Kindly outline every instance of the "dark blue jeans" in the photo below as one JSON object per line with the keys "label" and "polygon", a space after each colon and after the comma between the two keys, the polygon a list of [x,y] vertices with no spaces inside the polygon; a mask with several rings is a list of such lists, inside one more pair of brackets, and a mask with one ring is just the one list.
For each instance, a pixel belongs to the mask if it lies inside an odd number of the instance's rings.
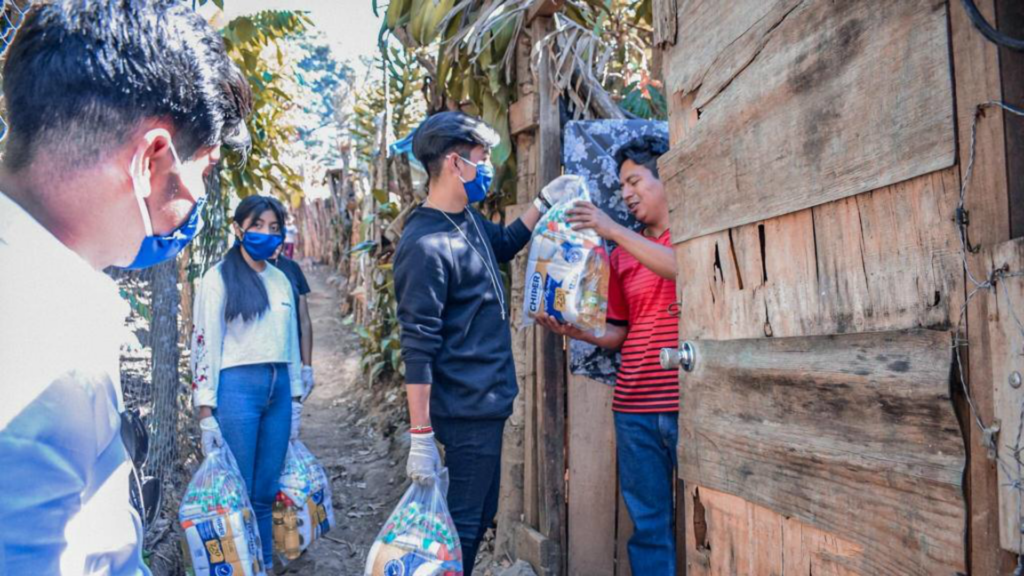
{"label": "dark blue jeans", "polygon": [[621,491],[634,526],[634,533],[627,544],[632,574],[648,576],[674,576],[676,572],[673,496],[673,486],[677,465],[678,413],[638,414],[615,412],[617,452]]}
{"label": "dark blue jeans", "polygon": [[435,416],[432,420],[435,436],[445,449],[445,463],[449,471],[448,506],[458,533],[463,554],[464,574],[471,575],[479,546],[486,529],[492,525],[497,512],[500,486],[502,442],[505,419],[473,420],[439,418]]}
{"label": "dark blue jeans", "polygon": [[255,364],[221,370],[218,391],[218,406],[214,411],[225,441],[236,459],[248,490],[262,543],[264,563],[268,570],[273,564],[272,507],[279,488],[279,481],[287,450],[291,425],[291,409],[290,386],[287,364]]}

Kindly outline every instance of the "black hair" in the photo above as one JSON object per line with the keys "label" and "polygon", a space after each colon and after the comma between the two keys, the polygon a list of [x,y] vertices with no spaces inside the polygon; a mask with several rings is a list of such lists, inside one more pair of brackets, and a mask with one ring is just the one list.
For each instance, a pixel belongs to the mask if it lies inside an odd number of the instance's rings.
{"label": "black hair", "polygon": [[426,168],[429,176],[436,177],[440,174],[444,159],[453,151],[464,157],[477,145],[492,148],[500,143],[500,136],[487,124],[478,118],[456,111],[446,111],[429,116],[416,130],[413,139],[412,150],[414,155]]}
{"label": "black hair", "polygon": [[267,196],[267,198],[276,208],[279,213],[284,215],[284,218],[279,218],[280,230],[280,234],[282,237],[287,235],[285,227],[289,212],[283,203],[276,198]]}
{"label": "black hair", "polygon": [[251,110],[251,93],[247,80],[227,55],[222,38],[184,2],[172,0],[55,0],[37,3],[30,8],[9,49],[3,71],[3,91],[6,99],[9,135],[4,163],[14,172],[28,166],[40,151],[78,168],[90,165],[121,146],[127,133],[138,128],[147,118],[169,121],[175,146],[182,160],[191,159],[200,149],[223,144],[246,153],[251,141],[244,120]]}
{"label": "black hair", "polygon": [[[227,321],[240,317],[245,321],[256,319],[269,309],[269,300],[266,288],[260,275],[248,265],[241,253],[241,242],[236,240],[233,246],[227,253],[221,265],[220,271],[225,287],[226,302],[225,307],[225,317]],[[235,211],[233,220],[240,228],[248,220],[270,209],[277,216],[279,223],[283,223],[284,215],[281,204],[271,197],[254,195],[242,199]]]}
{"label": "black hair", "polygon": [[666,137],[653,135],[644,135],[629,142],[617,150],[614,156],[617,168],[621,172],[622,165],[626,160],[630,160],[639,165],[646,167],[652,173],[655,178],[659,178],[658,167],[658,158],[669,150],[669,145]]}

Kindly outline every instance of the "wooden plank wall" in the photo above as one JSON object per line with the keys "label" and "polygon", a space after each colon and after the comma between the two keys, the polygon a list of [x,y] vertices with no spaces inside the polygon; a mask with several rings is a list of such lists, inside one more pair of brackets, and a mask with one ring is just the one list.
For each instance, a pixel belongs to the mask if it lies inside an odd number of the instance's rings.
{"label": "wooden plank wall", "polygon": [[990,357],[988,364],[993,391],[994,413],[1001,429],[997,446],[998,464],[999,540],[1003,550],[1023,552],[1021,522],[1024,505],[1024,493],[1018,488],[1024,476],[1024,470],[1015,454],[1021,450],[1024,443],[1024,423],[1022,419],[1024,364],[1022,360],[1024,345],[1024,277],[1024,239],[1019,238],[987,248],[978,256],[988,270],[1003,270],[1005,275],[996,281],[995,289],[981,292],[976,296],[980,307],[984,307],[988,320],[983,327],[988,329],[986,342]]}
{"label": "wooden plank wall", "polygon": [[665,72],[668,91],[691,96],[701,120],[662,161],[662,179],[679,190],[673,197],[672,210],[684,210],[686,216],[672,219],[673,239],[680,241],[780,215],[899,182],[953,165],[955,148],[946,4],[935,0],[833,2],[826,0],[740,0],[724,12],[716,0],[694,0],[680,4],[679,16],[681,44],[668,60],[671,68]]}
{"label": "wooden plank wall", "polygon": [[[855,543],[863,552],[857,559],[865,574],[933,574],[953,573],[962,563],[965,520],[961,487],[965,450],[951,395],[953,368],[952,334],[948,331],[916,330],[817,336],[697,341],[697,367],[683,377],[686,407],[680,423],[680,473],[687,483],[737,495],[787,518],[794,518]],[[784,530],[765,536],[782,537]]]}
{"label": "wooden plank wall", "polygon": [[[853,196],[754,220],[680,242],[676,247],[680,267],[681,333],[684,338],[700,340],[814,336],[928,328],[949,330],[956,326],[966,296],[959,241],[954,218],[971,117],[976,103],[999,96],[999,62],[995,51],[967,23],[958,2],[917,1],[879,4],[879,10],[910,4],[929,14],[948,10],[949,22],[940,32],[950,41],[952,57],[958,133],[956,144],[958,164],[945,169],[922,159],[920,175]],[[690,483],[685,492],[687,574],[853,574],[914,573],[917,567],[877,567],[863,543],[821,527],[815,517],[792,517],[737,495]],[[1013,570],[1012,557],[999,551],[995,467],[984,456],[977,429],[970,427],[968,485],[970,514],[964,516],[968,546],[953,533],[942,553],[942,573],[1007,574]],[[718,11],[713,2],[678,1],[679,12],[703,6],[704,12],[679,23],[679,41],[665,60],[666,79],[686,68],[722,65],[734,83],[757,67],[748,61],[730,66],[720,54],[744,32],[764,20],[779,3],[744,2],[747,10]],[[991,113],[979,130],[978,161],[969,202],[972,241],[987,244],[1007,240],[1006,179],[1002,114]],[[673,149],[688,146],[686,139],[727,100],[719,96],[699,102],[692,85],[689,91],[673,90],[669,80]],[[992,412],[991,375],[979,373],[978,361],[969,363],[974,398],[988,422]],[[969,321],[972,360],[986,353],[985,324]],[[672,184],[674,240],[677,220],[696,219],[681,199],[682,182]],[[687,28],[713,28],[701,52],[686,51]],[[757,109],[734,110],[749,121],[733,129],[756,132]],[[905,548],[907,542],[889,539],[879,545]],[[763,107],[786,106],[785,100],[756,102]],[[968,318],[985,319],[984,315],[972,304]],[[948,84],[938,69],[935,90]],[[858,134],[870,148],[873,133],[863,132]],[[977,3],[991,15],[992,0]],[[806,0],[797,10],[823,3]],[[687,391],[683,386],[683,412],[687,410]],[[825,63],[824,76],[837,64]],[[881,0],[868,2],[839,4],[873,5]],[[947,91],[945,106],[954,106]],[[668,156],[661,170],[670,171]],[[801,182],[781,182],[781,188]]]}
{"label": "wooden plank wall", "polygon": [[568,517],[568,575],[573,576],[614,576],[616,553],[616,510],[619,500],[616,480],[615,433],[613,416],[611,408],[613,388],[581,376],[569,375],[568,406],[568,490],[567,495]]}
{"label": "wooden plank wall", "polygon": [[[1008,241],[1010,234],[1006,147],[1004,116],[1000,110],[989,110],[978,124],[975,162],[966,204],[970,217],[968,232],[971,243],[980,247],[989,247]],[[966,167],[970,150],[970,133],[976,107],[979,103],[1002,98],[999,51],[975,30],[963,10],[958,5],[949,12],[952,38],[960,169]],[[968,550],[970,573],[982,575],[1010,574],[1016,566],[1016,557],[1000,548],[997,465],[989,458],[981,430],[972,424],[969,428],[969,466],[967,483],[969,496]],[[980,416],[987,424],[994,419],[992,352],[986,320],[988,316],[986,299],[974,298],[967,311],[967,370],[971,393]],[[977,6],[990,22],[997,22],[994,0],[976,0]],[[971,270],[983,275],[986,264],[982,255],[972,254],[969,259]]]}

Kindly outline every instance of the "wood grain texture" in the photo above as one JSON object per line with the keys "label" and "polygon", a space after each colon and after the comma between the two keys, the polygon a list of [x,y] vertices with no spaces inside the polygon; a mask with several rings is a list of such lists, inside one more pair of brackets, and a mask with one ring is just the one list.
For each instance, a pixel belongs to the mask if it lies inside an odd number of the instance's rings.
{"label": "wood grain texture", "polygon": [[[737,495],[785,516],[795,518],[864,547],[866,574],[941,574],[963,569],[964,504],[960,488],[965,453],[950,394],[952,367],[951,333],[944,331],[912,330],[908,331],[824,336],[698,342],[697,368],[682,379],[684,399],[680,416],[680,475],[686,482]],[[760,557],[777,548],[771,541],[757,540],[756,545],[767,547]]]}
{"label": "wood grain texture", "polygon": [[[559,574],[564,574],[566,569],[565,553],[566,527],[565,474],[566,469],[565,446],[565,418],[566,354],[561,337],[546,331],[538,331],[536,340],[537,362],[537,416],[538,496],[539,500],[538,521],[539,532],[558,545],[561,554]],[[553,97],[554,87],[549,76],[550,67],[542,59],[550,56],[545,53],[537,67],[538,123],[536,147],[534,151],[537,158],[536,185],[541,187],[561,174],[561,141],[560,120],[557,102]],[[532,23],[533,37],[540,37],[553,26],[550,18],[537,18]]]}
{"label": "wood grain texture", "polygon": [[[1024,296],[1024,277],[1012,276],[997,280],[995,289],[981,292],[974,298],[980,300],[979,309],[987,313],[985,319],[978,321],[987,333],[984,349],[979,350],[971,349],[973,364],[986,364],[989,378],[973,380],[972,390],[985,387],[992,391],[995,418],[1000,424],[997,446],[999,541],[1003,549],[1019,553],[1023,552],[1021,544],[1024,503],[1021,492],[1015,488],[1024,478],[1024,468],[1015,457],[1015,451],[1024,445],[1024,433],[1021,411],[1024,406],[1024,386],[1012,387],[1009,381],[1016,375],[1019,380],[1024,374]],[[1017,239],[994,246],[981,254],[978,259],[988,270],[1005,270],[1007,274],[1024,274],[1024,239]],[[987,353],[988,357],[979,357],[981,352]]]}
{"label": "wood grain texture", "polygon": [[957,169],[949,169],[861,195],[764,221],[705,236],[675,245],[680,272],[680,332],[683,338],[720,340],[769,336],[791,336],[891,330],[920,326],[946,328],[956,323],[963,300],[963,278],[956,229],[952,222],[958,191]]}
{"label": "wood grain texture", "polygon": [[536,93],[531,93],[520,98],[510,105],[509,110],[509,122],[510,134],[515,135],[528,130],[534,130],[537,126],[537,112],[538,106]]}
{"label": "wood grain texture", "polygon": [[[963,300],[963,278],[953,217],[958,189],[958,173],[955,167],[862,195],[677,244],[676,251],[681,272],[678,287],[682,304],[679,329],[684,338],[726,340],[740,338],[777,337],[906,329],[920,326],[947,329],[955,323]],[[812,566],[814,574],[873,574],[870,565],[848,556],[849,540],[774,513],[783,524],[787,573],[806,574]],[[724,559],[748,555],[752,536],[748,523],[706,532],[707,545]],[[692,494],[697,485],[687,486],[687,562],[691,574],[728,574],[721,564],[710,564],[709,553],[695,543]],[[683,406],[687,404],[687,391],[683,389]],[[798,558],[801,569],[791,572]]]}
{"label": "wood grain texture", "polygon": [[[654,23],[653,42],[655,49],[664,49],[672,46],[676,43],[677,29],[677,0],[657,0],[653,2],[653,8]],[[661,67],[655,67],[656,70]]]}
{"label": "wood grain texture", "polygon": [[[965,170],[968,163],[971,127],[977,105],[990,100],[1000,100],[1002,95],[998,49],[974,28],[959,2],[950,10],[950,25],[956,92],[956,110],[959,144],[959,158],[961,170]],[[1004,122],[1002,110],[990,109],[978,125],[976,155],[970,193],[966,199],[968,209],[975,224],[970,227],[971,241],[976,244],[989,245],[1009,240],[1009,226]],[[977,6],[990,22],[995,22],[994,0],[975,0]]]}
{"label": "wood grain texture", "polygon": [[616,464],[615,426],[611,408],[613,388],[581,376],[570,375],[567,402],[569,438],[568,459],[568,575],[573,576],[615,576],[616,530],[615,510],[618,502],[617,487],[610,474]]}
{"label": "wood grain texture", "polygon": [[[987,247],[1010,240],[1010,226],[1008,210],[1004,113],[990,109],[978,124],[975,164],[966,203],[970,216],[969,236],[972,244]],[[950,27],[955,80],[960,169],[965,171],[970,150],[970,133],[974,112],[977,104],[1002,97],[998,50],[974,28],[958,1],[950,9]],[[1000,548],[997,472],[995,462],[988,458],[980,430],[974,424],[970,428],[969,512],[970,518],[968,533],[971,574],[1009,574],[1016,565],[1016,558]],[[992,422],[994,410],[992,394],[992,366],[988,349],[987,299],[975,298],[968,310],[968,340],[970,344],[967,369],[975,404],[985,422]],[[994,0],[976,0],[976,5],[990,22],[996,22]],[[971,270],[982,270],[981,255],[971,255]]]}
{"label": "wood grain texture", "polygon": [[[688,527],[700,526],[700,530],[690,529],[687,534],[687,576],[724,576],[728,575],[785,576],[825,575],[830,576],[864,574],[856,570],[863,562],[864,549],[860,546],[732,495],[699,486],[686,489]],[[702,537],[701,542],[695,541],[698,536]]]}
{"label": "wood grain texture", "polygon": [[705,2],[693,0],[680,6],[680,41],[672,53],[694,59],[669,84],[670,95],[693,92],[701,120],[659,163],[671,203],[673,242],[679,242],[886,186],[950,166],[956,161],[946,4],[937,0],[834,2],[823,0],[776,0],[742,15],[726,14]]}

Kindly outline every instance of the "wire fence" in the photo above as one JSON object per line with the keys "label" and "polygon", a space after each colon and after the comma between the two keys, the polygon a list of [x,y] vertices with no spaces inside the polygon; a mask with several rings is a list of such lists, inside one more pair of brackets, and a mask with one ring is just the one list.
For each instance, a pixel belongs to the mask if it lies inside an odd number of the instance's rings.
{"label": "wire fence", "polygon": [[[975,165],[978,125],[988,109],[997,109],[1024,118],[1024,110],[1000,101],[987,101],[976,106],[971,128],[968,160],[962,180],[955,220],[959,230],[962,263],[967,281],[967,295],[961,307],[953,345],[959,371],[959,379],[969,410],[971,418],[982,434],[982,442],[988,452],[988,458],[994,461],[1009,481],[1006,485],[1017,493],[1018,550],[1024,551],[1024,452],[1024,400],[1020,405],[1020,415],[1016,430],[1001,430],[1000,422],[996,419],[986,424],[973,399],[969,381],[964,371],[961,351],[969,344],[965,332],[968,310],[971,302],[980,295],[990,292],[997,301],[997,308],[1009,311],[1021,340],[1013,349],[1021,350],[1024,343],[1024,325],[1019,316],[1011,295],[1007,281],[1013,278],[1024,277],[1024,270],[1013,270],[1003,267],[987,271],[981,279],[971,270],[969,254],[979,253],[980,248],[972,245],[968,231],[969,222],[966,201],[972,180]],[[1013,576],[1024,576],[1024,554],[1018,556],[1018,562]],[[1012,443],[1006,442],[1001,448],[1000,441],[1005,432],[1006,437],[1014,439]],[[1000,283],[1004,302],[1000,303]],[[975,360],[985,362],[992,360],[986,358]],[[988,382],[978,382],[979,386]]]}

